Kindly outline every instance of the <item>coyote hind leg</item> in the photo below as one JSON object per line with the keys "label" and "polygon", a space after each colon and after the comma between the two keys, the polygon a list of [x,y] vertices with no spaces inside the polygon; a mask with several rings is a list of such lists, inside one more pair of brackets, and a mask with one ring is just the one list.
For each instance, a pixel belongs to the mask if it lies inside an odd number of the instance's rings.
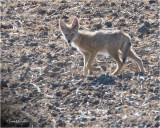
{"label": "coyote hind leg", "polygon": [[116,70],[111,74],[114,75],[118,73],[119,73],[119,72],[122,68],[124,64],[122,62],[119,56],[118,51],[117,52],[110,54],[116,61],[117,62],[117,66]]}
{"label": "coyote hind leg", "polygon": [[136,54],[133,50],[134,49],[130,49],[129,54],[128,52],[128,57],[129,57],[135,61],[138,65],[140,69],[141,72],[145,72],[145,71],[142,61]]}

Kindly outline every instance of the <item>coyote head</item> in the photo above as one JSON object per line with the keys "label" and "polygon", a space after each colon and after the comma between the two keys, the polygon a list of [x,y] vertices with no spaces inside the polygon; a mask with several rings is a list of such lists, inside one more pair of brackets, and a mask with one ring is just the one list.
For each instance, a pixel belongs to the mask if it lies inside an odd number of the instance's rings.
{"label": "coyote head", "polygon": [[76,19],[75,17],[72,23],[73,24],[68,25],[63,21],[60,19],[59,24],[60,29],[62,33],[66,40],[68,46],[69,45],[70,46],[73,40],[74,40],[78,33],[79,25],[77,17]]}

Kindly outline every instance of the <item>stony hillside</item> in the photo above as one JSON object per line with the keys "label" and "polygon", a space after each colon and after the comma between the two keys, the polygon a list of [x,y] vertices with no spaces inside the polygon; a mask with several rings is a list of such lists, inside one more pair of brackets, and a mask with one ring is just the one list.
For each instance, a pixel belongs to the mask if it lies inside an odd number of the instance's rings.
{"label": "stony hillside", "polygon": [[[159,65],[159,21],[158,2],[153,0],[138,1],[134,2],[128,0],[128,2],[113,2],[101,0],[93,0],[77,2],[77,1],[52,0],[26,1],[27,0],[19,1],[8,0],[6,1],[1,1],[0,7],[1,9],[1,126],[4,127],[56,127],[133,127],[138,126],[138,128],[149,127],[159,127],[160,109],[159,99],[160,95],[159,90],[160,90]],[[69,23],[73,20],[74,16],[78,16],[81,28],[82,29],[93,31],[103,29],[115,28],[120,29],[129,34],[132,39],[132,46],[143,61],[146,73],[138,73],[139,69],[134,61],[128,59],[123,71],[118,76],[110,76],[116,67],[116,63],[112,57],[99,56],[95,59],[94,66],[102,66],[106,68],[106,72],[94,72],[86,78],[82,75],[83,63],[83,59],[81,54],[76,49],[68,47],[65,43],[60,32],[58,22],[61,17],[65,22]]]}

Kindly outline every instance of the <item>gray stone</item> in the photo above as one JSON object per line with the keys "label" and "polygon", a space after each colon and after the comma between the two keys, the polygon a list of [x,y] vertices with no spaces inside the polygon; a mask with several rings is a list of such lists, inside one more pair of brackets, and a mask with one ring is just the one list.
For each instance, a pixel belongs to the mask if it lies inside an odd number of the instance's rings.
{"label": "gray stone", "polygon": [[143,25],[144,26],[142,26],[138,29],[138,33],[139,32],[143,34],[145,34],[149,33],[149,29]]}
{"label": "gray stone", "polygon": [[112,22],[105,22],[105,25],[108,27],[112,27]]}

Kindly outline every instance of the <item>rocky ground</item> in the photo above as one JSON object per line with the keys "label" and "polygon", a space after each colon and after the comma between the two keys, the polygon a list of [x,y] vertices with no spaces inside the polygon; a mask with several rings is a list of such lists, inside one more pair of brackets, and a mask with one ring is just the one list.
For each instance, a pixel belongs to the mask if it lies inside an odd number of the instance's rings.
{"label": "rocky ground", "polygon": [[[159,66],[159,41],[158,37],[160,33],[159,28],[159,22],[158,1],[154,0],[144,1],[113,2],[93,0],[77,2],[75,1],[54,0],[28,1],[14,1],[7,0],[1,2],[1,92],[1,126],[4,127],[91,127],[133,127],[138,126],[139,128],[148,127],[159,127],[160,109],[159,99],[160,95],[159,90],[160,90]],[[120,29],[128,33],[132,38],[132,47],[142,59],[146,70],[145,74],[140,73],[136,63],[128,59],[123,71],[118,76],[111,76],[111,72],[115,71],[116,65],[115,61],[111,57],[99,56],[95,59],[94,66],[102,66],[106,68],[106,72],[95,72],[86,78],[82,76],[83,62],[82,56],[76,49],[67,47],[60,32],[58,23],[60,18],[67,22],[73,20],[74,16],[78,17],[81,25],[80,29],[84,29],[93,31],[95,30],[113,28]]]}

